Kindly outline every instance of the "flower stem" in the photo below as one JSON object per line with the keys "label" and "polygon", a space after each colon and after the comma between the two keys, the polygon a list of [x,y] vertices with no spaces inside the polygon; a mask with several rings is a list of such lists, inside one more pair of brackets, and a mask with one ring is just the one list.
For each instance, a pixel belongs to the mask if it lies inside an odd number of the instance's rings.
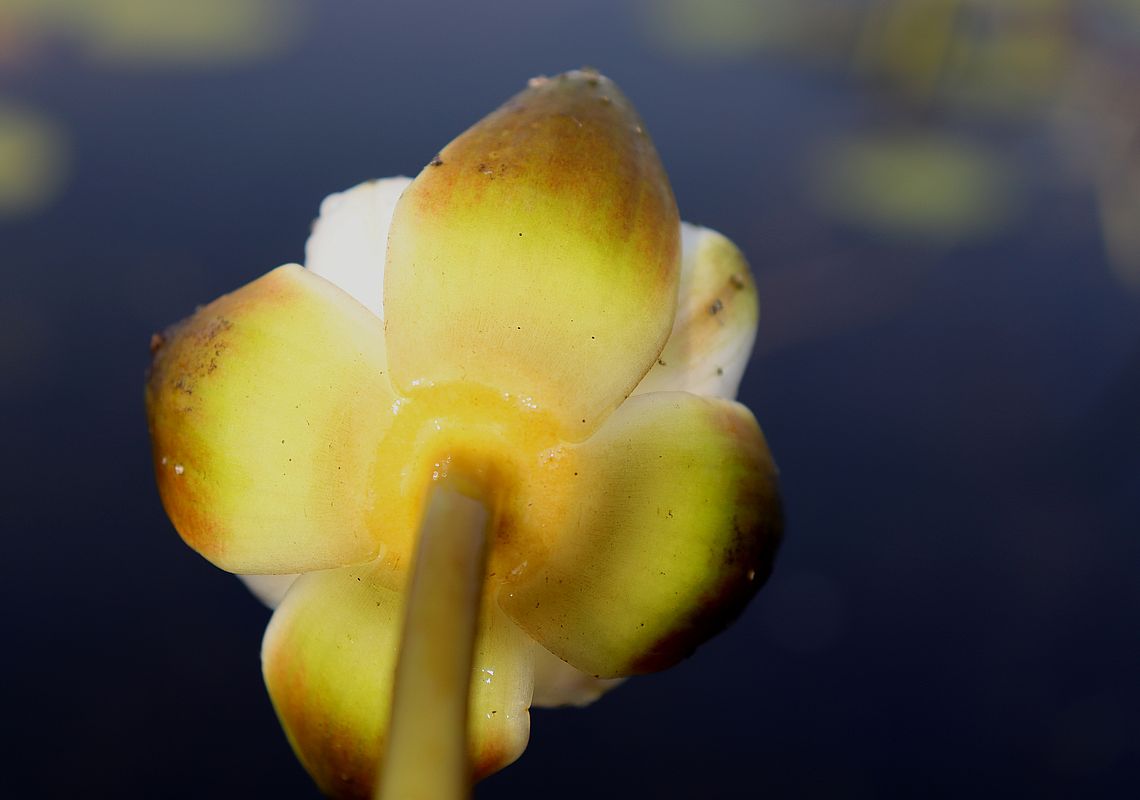
{"label": "flower stem", "polygon": [[435,486],[420,533],[408,598],[396,675],[386,757],[374,798],[386,800],[455,800],[470,795],[471,774],[467,738],[467,717],[474,644],[486,553],[487,513],[483,505],[445,485]]}

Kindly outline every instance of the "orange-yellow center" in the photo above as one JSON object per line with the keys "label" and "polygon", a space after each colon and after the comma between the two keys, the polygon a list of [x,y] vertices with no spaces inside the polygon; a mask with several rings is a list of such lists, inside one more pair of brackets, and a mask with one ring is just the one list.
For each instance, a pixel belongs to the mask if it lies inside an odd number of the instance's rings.
{"label": "orange-yellow center", "polygon": [[563,484],[570,448],[558,437],[556,421],[527,398],[499,392],[480,385],[458,382],[415,387],[393,404],[393,424],[377,451],[377,484],[372,528],[382,542],[381,557],[396,570],[406,568],[415,549],[415,537],[433,483],[445,481],[453,488],[486,504],[492,523],[486,581],[496,587],[543,561],[553,530],[546,519],[549,511],[536,502],[535,487],[545,487],[549,492]]}

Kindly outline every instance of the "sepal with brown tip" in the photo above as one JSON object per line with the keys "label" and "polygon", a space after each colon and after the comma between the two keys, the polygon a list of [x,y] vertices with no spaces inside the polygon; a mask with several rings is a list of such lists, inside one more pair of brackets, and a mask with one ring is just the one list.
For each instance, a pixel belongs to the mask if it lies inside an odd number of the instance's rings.
{"label": "sepal with brown tip", "polygon": [[392,392],[388,383],[382,322],[333,284],[295,265],[282,267],[204,307],[158,339],[145,394],[157,481],[166,512],[186,542],[217,566],[232,572],[292,573],[356,563],[373,558],[379,547],[372,521],[376,454],[391,423]]}
{"label": "sepal with brown tip", "polygon": [[[407,601],[399,581],[381,561],[370,565],[305,574],[292,586],[267,627],[262,649],[263,673],[274,707],[293,749],[324,794],[338,798],[370,798],[383,768],[402,622]],[[473,779],[480,779],[513,762],[524,750],[529,737],[529,711],[532,683],[532,642],[491,603],[480,614],[469,689],[468,738]]]}
{"label": "sepal with brown tip", "polygon": [[673,665],[732,621],[768,577],[783,529],[776,470],[761,432],[750,412],[742,404],[681,393],[659,392],[630,398],[591,439],[559,458],[560,475],[532,483],[520,492],[519,505],[546,503],[550,519],[561,519],[560,530],[549,540],[545,558],[525,566],[499,591],[502,608],[541,645],[586,674],[607,678],[656,671]]}
{"label": "sepal with brown tip", "polygon": [[402,194],[391,225],[384,290],[390,359],[397,388],[409,393],[422,385],[466,381],[526,399],[531,406],[551,412],[567,441],[582,441],[632,391],[664,345],[674,317],[679,265],[679,223],[672,191],[653,145],[634,109],[611,81],[590,70],[540,79],[447,145]]}

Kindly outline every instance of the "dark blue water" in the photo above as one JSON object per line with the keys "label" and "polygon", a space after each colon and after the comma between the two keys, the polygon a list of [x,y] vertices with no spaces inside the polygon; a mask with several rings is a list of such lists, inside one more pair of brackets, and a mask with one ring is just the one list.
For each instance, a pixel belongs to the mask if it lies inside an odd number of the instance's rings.
{"label": "dark blue water", "polygon": [[[70,177],[59,199],[38,215],[0,222],[7,363],[2,381],[3,666],[5,785],[42,797],[315,797],[279,730],[262,685],[257,652],[268,613],[236,581],[188,551],[166,520],[153,485],[141,394],[150,333],[278,264],[298,259],[321,197],[369,177],[415,172],[451,137],[537,75],[592,63],[616,79],[641,111],[669,170],[684,218],[720,228],[749,255],[762,293],[760,343],[741,395],[763,424],[783,472],[789,532],[773,579],[735,627],[671,672],[632,681],[590,709],[535,712],[530,748],[519,763],[480,786],[479,797],[791,797],[1132,796],[1140,787],[1140,298],[1109,270],[1091,193],[1063,187],[1043,159],[1031,197],[1013,224],[989,237],[950,246],[897,242],[827,220],[804,199],[804,165],[813,136],[857,122],[868,100],[849,79],[762,57],[701,60],[673,54],[645,32],[645,6],[511,2],[480,10],[473,4],[321,3],[292,48],[266,61],[204,69],[103,67],[59,41],[29,66],[0,73],[0,91],[55,118],[72,142]],[[1003,135],[1016,158],[1037,159],[1042,137],[1033,128]]]}

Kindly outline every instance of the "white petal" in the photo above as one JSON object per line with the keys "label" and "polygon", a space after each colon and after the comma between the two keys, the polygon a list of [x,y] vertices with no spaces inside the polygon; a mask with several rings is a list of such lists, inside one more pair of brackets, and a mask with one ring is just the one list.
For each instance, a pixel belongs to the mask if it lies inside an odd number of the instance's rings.
{"label": "white petal", "polygon": [[306,267],[337,285],[378,316],[383,319],[383,282],[388,232],[397,201],[404,190],[411,182],[411,178],[401,176],[365,182],[343,192],[331,195],[323,201],[311,235],[306,244]]}
{"label": "white petal", "polygon": [[634,394],[664,391],[685,391],[700,395],[731,399],[735,397],[754,342],[759,313],[755,286],[746,261],[737,247],[724,236],[708,228],[681,223],[682,257],[678,308],[671,334],[657,362],[638,386]]}
{"label": "white petal", "polygon": [[584,706],[593,703],[605,693],[623,682],[625,678],[597,678],[575,668],[536,643],[534,647],[534,680],[532,705],[539,707]]}
{"label": "white petal", "polygon": [[276,608],[281,602],[289,588],[300,575],[294,574],[266,575],[240,575],[236,575],[255,596],[271,609]]}

